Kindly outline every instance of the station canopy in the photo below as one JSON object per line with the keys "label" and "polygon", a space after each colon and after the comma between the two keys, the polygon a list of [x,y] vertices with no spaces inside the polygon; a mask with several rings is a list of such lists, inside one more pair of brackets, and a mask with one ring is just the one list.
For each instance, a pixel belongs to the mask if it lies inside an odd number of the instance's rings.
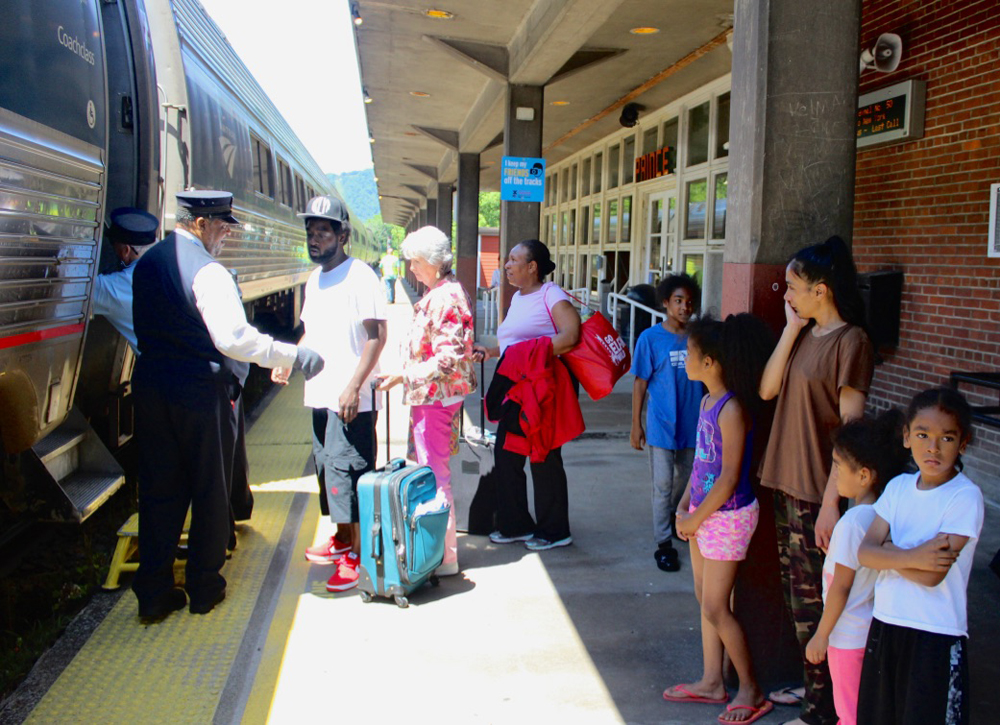
{"label": "station canopy", "polygon": [[619,118],[626,102],[635,102],[651,112],[731,71],[731,53],[726,41],[732,25],[733,0],[441,0],[401,0],[352,2],[361,75],[383,220],[405,226],[437,191],[437,185],[456,182],[459,153],[480,153],[482,189],[498,189],[508,84],[544,86],[542,153],[551,165],[621,129]]}

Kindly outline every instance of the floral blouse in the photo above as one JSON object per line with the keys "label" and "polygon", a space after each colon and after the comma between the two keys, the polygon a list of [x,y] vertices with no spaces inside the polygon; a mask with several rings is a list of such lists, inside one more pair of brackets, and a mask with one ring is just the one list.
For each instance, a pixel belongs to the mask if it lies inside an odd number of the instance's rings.
{"label": "floral blouse", "polygon": [[447,278],[427,292],[414,306],[414,317],[403,352],[404,400],[411,405],[425,405],[459,396],[464,396],[476,389],[476,380],[472,355],[474,336],[474,324],[469,301],[462,286],[452,278]]}

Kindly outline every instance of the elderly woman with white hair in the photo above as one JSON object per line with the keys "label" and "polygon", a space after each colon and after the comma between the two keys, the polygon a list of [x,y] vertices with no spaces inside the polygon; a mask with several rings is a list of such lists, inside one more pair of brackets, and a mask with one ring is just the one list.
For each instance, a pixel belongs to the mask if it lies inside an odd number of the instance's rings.
{"label": "elderly woman with white hair", "polygon": [[[452,505],[449,461],[453,447],[453,420],[460,410],[463,399],[476,388],[472,350],[474,338],[474,321],[468,296],[453,275],[451,242],[445,234],[435,227],[427,226],[410,233],[403,241],[401,251],[415,277],[427,287],[427,292],[414,306],[414,317],[402,351],[403,368],[401,373],[382,376],[380,389],[386,390],[400,383],[404,384],[404,401],[411,406],[411,434],[417,461],[430,467],[435,475],[438,489]],[[447,528],[444,559],[436,574],[445,576],[459,573],[454,507]]]}

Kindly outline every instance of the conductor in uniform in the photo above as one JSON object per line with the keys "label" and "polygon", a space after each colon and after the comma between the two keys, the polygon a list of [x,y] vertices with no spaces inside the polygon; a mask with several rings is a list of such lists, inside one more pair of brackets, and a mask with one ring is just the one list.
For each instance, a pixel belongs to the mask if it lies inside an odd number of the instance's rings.
{"label": "conductor in uniform", "polygon": [[[232,194],[219,191],[190,191],[177,194],[176,230],[147,251],[135,266],[133,315],[139,353],[133,377],[137,439],[139,447],[139,565],[132,587],[138,599],[139,617],[146,622],[157,621],[188,604],[190,613],[206,614],[225,598],[226,581],[222,573],[230,531],[230,493],[233,459],[234,404],[249,361],[270,369],[277,366],[301,369],[308,380],[323,368],[323,358],[306,348],[273,340],[248,323],[233,276],[215,259],[236,220],[231,214]],[[172,569],[188,506],[191,511],[184,590],[176,586]]]}

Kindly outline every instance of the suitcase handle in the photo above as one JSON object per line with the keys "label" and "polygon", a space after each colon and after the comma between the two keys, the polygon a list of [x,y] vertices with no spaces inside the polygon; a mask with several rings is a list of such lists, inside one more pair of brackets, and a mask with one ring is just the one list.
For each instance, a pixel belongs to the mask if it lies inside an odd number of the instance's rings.
{"label": "suitcase handle", "polygon": [[372,548],[373,556],[376,560],[382,558],[383,553],[382,548],[381,523],[380,516],[376,515],[371,529],[372,541]]}

